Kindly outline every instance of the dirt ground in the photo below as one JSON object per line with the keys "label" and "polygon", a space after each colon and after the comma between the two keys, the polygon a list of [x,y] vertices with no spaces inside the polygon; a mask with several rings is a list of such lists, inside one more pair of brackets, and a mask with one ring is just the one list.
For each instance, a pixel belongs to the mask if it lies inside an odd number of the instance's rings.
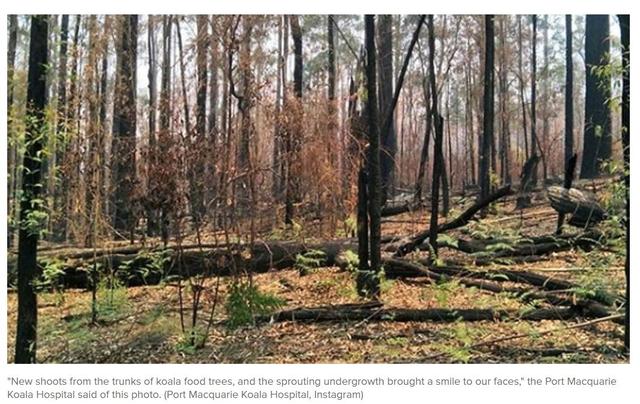
{"label": "dirt ground", "polygon": [[[180,326],[178,288],[169,284],[115,290],[113,295],[99,294],[98,301],[112,301],[108,310],[101,310],[97,324],[91,324],[91,292],[70,289],[61,293],[41,293],[39,300],[38,362],[55,363],[562,363],[623,363],[629,360],[623,353],[623,327],[611,322],[603,322],[575,329],[561,329],[587,319],[530,321],[430,322],[360,321],[315,323],[284,322],[229,328],[226,323],[225,303],[231,280],[221,277],[211,331],[204,347],[196,350],[185,345]],[[436,284],[426,278],[383,280],[381,300],[387,308],[481,308],[525,310],[532,307],[552,307],[542,302],[525,302],[507,293],[494,293],[463,286],[456,282]],[[318,268],[303,277],[295,270],[276,271],[254,276],[253,281],[261,291],[275,295],[284,300],[284,309],[362,302],[357,296],[353,274],[336,268]],[[503,264],[511,269],[528,270],[581,284],[590,284],[596,281],[613,293],[622,293],[624,282],[624,258],[609,252],[598,251],[598,261],[586,253],[572,250],[548,255],[545,260],[522,264]],[[549,207],[541,203],[521,213],[514,213],[511,203],[497,204],[498,211],[482,220],[450,233],[451,237],[462,236],[468,238],[479,232],[509,233],[518,232],[529,236],[553,233],[557,217]],[[422,211],[395,216],[383,222],[383,234],[406,234],[423,229],[429,215]],[[8,293],[8,360],[12,361],[16,318],[16,294]],[[200,321],[204,328],[212,306],[216,279],[208,279]],[[474,260],[457,251],[442,248],[442,259],[465,260],[472,269]],[[482,345],[477,343],[520,334],[518,338]],[[551,333],[539,334],[549,329],[560,329]]]}

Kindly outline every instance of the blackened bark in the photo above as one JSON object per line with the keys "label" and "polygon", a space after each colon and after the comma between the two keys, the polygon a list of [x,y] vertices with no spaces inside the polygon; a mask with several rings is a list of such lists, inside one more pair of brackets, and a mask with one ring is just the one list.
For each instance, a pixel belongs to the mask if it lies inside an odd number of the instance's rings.
{"label": "blackened bark", "polygon": [[[575,174],[575,170],[577,162],[577,154],[573,154],[565,163],[565,171],[564,182],[563,187],[567,190],[571,188]],[[558,235],[562,233],[562,228],[564,221],[565,217],[565,213],[559,213],[558,218],[556,233]]]}
{"label": "blackened bark", "polygon": [[467,90],[466,107],[466,112],[468,123],[466,131],[466,142],[468,149],[468,153],[469,159],[468,164],[470,168],[470,184],[475,185],[478,177],[476,175],[476,164],[475,157],[476,155],[474,143],[475,144],[474,120],[473,111],[474,100],[470,70],[469,66],[465,70],[465,78]]}
{"label": "blackened bark", "polygon": [[[368,273],[369,269],[369,240],[368,201],[367,186],[366,159],[359,171],[358,176],[358,193],[357,218],[358,257],[359,257],[358,267],[359,273]],[[359,286],[357,290],[362,290]],[[362,288],[364,290],[364,284]]]}
{"label": "blackened bark", "polygon": [[253,76],[251,68],[251,39],[253,28],[253,23],[249,17],[243,18],[244,30],[241,45],[239,62],[239,66],[241,74],[242,92],[238,99],[238,108],[241,114],[241,125],[237,161],[239,173],[242,177],[238,184],[236,196],[238,200],[239,208],[242,213],[246,214],[250,205],[250,191],[252,187],[251,181],[252,181],[251,153],[250,146],[253,135],[253,130],[251,116],[251,109],[253,106]]}
{"label": "blackened bark", "polygon": [[284,16],[278,16],[278,48],[276,78],[276,97],[275,108],[274,131],[273,141],[272,164],[272,195],[274,200],[279,202],[281,198],[283,178],[283,149],[283,126],[282,121],[283,91],[282,71],[284,66],[283,49],[283,24]]}
{"label": "blackened bark", "polygon": [[196,63],[197,72],[196,111],[196,132],[197,136],[204,136],[206,132],[206,113],[207,91],[207,49],[209,45],[208,24],[207,17],[203,15],[197,15]]}
{"label": "blackened bark", "polygon": [[[289,225],[293,223],[294,209],[294,203],[298,198],[298,179],[296,173],[299,165],[298,156],[299,143],[301,139],[301,116],[295,116],[286,136],[287,171],[285,189],[285,224]],[[291,26],[291,34],[294,46],[294,69],[293,73],[294,85],[294,96],[296,99],[294,106],[294,111],[299,115],[301,114],[301,104],[303,89],[302,33],[298,16],[293,15],[288,18]]]}
{"label": "blackened bark", "polygon": [[131,198],[136,176],[135,165],[136,155],[136,88],[138,19],[137,15],[123,16],[116,72],[114,104],[112,151],[113,184],[114,188],[112,205],[113,209],[114,229],[128,233],[133,231],[133,219]]}
{"label": "blackened bark", "polygon": [[99,45],[99,32],[97,16],[88,15],[88,28],[89,39],[87,61],[87,67],[84,71],[83,79],[85,86],[90,90],[85,92],[86,96],[87,123],[86,130],[87,149],[83,156],[85,168],[84,173],[86,185],[85,189],[84,220],[83,226],[86,230],[84,234],[84,244],[86,248],[95,245],[98,204],[100,203],[99,188],[102,166],[101,162],[102,152],[100,145],[103,138],[100,125],[100,103],[100,87],[98,69]]}
{"label": "blackened bark", "polygon": [[483,124],[482,147],[480,155],[480,199],[485,199],[490,193],[490,161],[491,138],[493,137],[494,121],[494,42],[494,15],[487,15],[485,18],[485,53],[484,76],[483,119]]}
{"label": "blackened bark", "polygon": [[573,120],[573,59],[572,34],[572,15],[566,15],[565,18],[566,37],[565,56],[566,69],[565,96],[565,128],[564,151],[565,173],[567,170],[568,164],[573,154],[574,145]]}
{"label": "blackened bark", "polygon": [[604,83],[597,70],[609,63],[606,59],[610,51],[609,28],[609,15],[587,15],[586,20],[585,54],[586,74],[585,117],[585,126],[582,163],[581,168],[580,178],[597,178],[601,173],[600,163],[611,156],[611,120],[608,102],[611,95],[611,83]]}
{"label": "blackened bark", "polygon": [[[71,70],[69,76],[69,89],[67,105],[65,112],[66,132],[79,133],[80,99],[81,99],[78,82],[79,82],[78,71],[80,60],[79,50],[81,45],[80,33],[81,19],[81,15],[76,15],[74,25],[74,29],[71,66]],[[62,172],[60,185],[61,201],[63,205],[61,222],[61,239],[66,241],[69,237],[69,224],[73,220],[72,213],[72,203],[71,190],[74,186],[72,173],[77,168],[73,167],[68,167],[66,163],[67,155],[71,150],[72,143],[68,141],[60,149],[60,155],[56,157]]]}
{"label": "blackened bark", "polygon": [[[386,117],[392,107],[393,91],[393,62],[392,29],[392,19],[391,15],[379,15],[377,28],[378,38],[378,54],[379,88],[380,92],[379,101],[379,110],[382,117]],[[395,157],[397,146],[396,133],[395,126],[392,119],[390,126],[381,133],[381,169],[382,191],[382,203],[384,204],[390,194],[393,195],[393,188],[395,161]]]}
{"label": "blackened bark", "polygon": [[300,99],[302,98],[303,90],[303,68],[302,45],[302,31],[299,22],[299,18],[296,16],[291,16],[290,18],[292,39],[293,39],[294,51],[294,70],[293,74],[294,86],[294,96]]}
{"label": "blackened bark", "polygon": [[369,143],[367,164],[368,184],[369,242],[369,270],[365,272],[359,271],[357,279],[357,288],[360,295],[377,297],[379,292],[381,261],[380,243],[381,233],[380,225],[381,203],[380,143],[377,98],[376,92],[377,88],[376,71],[375,23],[373,15],[365,15],[365,22],[366,74],[367,99],[366,103],[368,127]]}
{"label": "blackened bark", "polygon": [[155,145],[156,137],[156,114],[157,92],[156,46],[155,39],[155,20],[153,16],[149,15],[148,18],[147,46],[149,61],[147,78],[148,76],[149,102],[149,115],[148,119],[149,131],[149,148],[152,149]]}
{"label": "blackened bark", "polygon": [[549,86],[550,82],[549,67],[549,54],[550,50],[549,45],[549,24],[548,15],[545,15],[543,21],[544,21],[543,34],[543,66],[542,70],[543,86],[542,123],[542,140],[538,147],[545,152],[541,152],[543,167],[543,185],[548,181],[549,169],[545,155],[548,155],[550,122],[549,109],[549,103],[550,91]]}
{"label": "blackened bark", "polygon": [[192,141],[193,141],[190,183],[191,187],[191,210],[194,223],[199,227],[206,213],[205,202],[205,163],[210,142],[205,140],[207,136],[207,112],[206,108],[207,100],[207,81],[208,75],[207,56],[209,44],[208,27],[208,18],[204,15],[198,15],[196,18],[197,22],[196,55],[196,74],[197,78],[196,99],[196,126]]}
{"label": "blackened bark", "polygon": [[216,137],[218,130],[218,66],[219,55],[218,40],[214,23],[216,17],[211,16],[209,22],[212,28],[211,35],[209,39],[210,56],[209,61],[209,70],[210,74],[209,83],[209,105],[208,126],[208,130],[211,140],[215,146],[217,140]]}
{"label": "blackened bark", "polygon": [[503,183],[507,184],[511,182],[510,162],[511,150],[510,138],[511,136],[509,126],[510,117],[509,110],[509,87],[507,61],[507,34],[505,28],[505,19],[509,16],[503,16],[500,20],[500,77],[499,81],[500,95],[500,127],[501,131],[500,140],[501,174]]}
{"label": "blackened bark", "polygon": [[171,30],[172,24],[172,16],[163,16],[163,28],[162,47],[163,52],[161,84],[159,124],[160,134],[168,136],[168,132],[170,127],[171,113],[171,66],[172,62],[171,58],[172,52],[171,48],[172,40]]}
{"label": "blackened bark", "polygon": [[[531,144],[532,156],[536,156],[540,149],[540,145],[538,144],[536,130],[536,85],[537,55],[536,51],[537,47],[537,15],[532,15],[532,40],[531,44],[532,50],[532,65],[531,88]],[[532,172],[531,182],[534,188],[537,184],[537,165]]]}
{"label": "blackened bark", "polygon": [[[328,48],[327,57],[327,74],[328,78],[327,95],[327,126],[328,140],[326,144],[329,165],[333,169],[338,169],[339,164],[339,147],[335,147],[340,143],[340,137],[338,129],[338,116],[337,111],[338,105],[335,100],[336,98],[336,59],[334,29],[333,16],[329,15],[327,18],[327,44]],[[343,210],[343,203],[338,202],[338,206]]]}
{"label": "blackened bark", "polygon": [[335,86],[336,84],[336,72],[335,49],[334,29],[333,16],[329,15],[327,19],[327,30],[328,52],[327,68],[328,72],[328,97],[329,101],[335,100],[336,96]]}
{"label": "blackened bark", "polygon": [[427,110],[426,115],[425,131],[424,135],[418,172],[416,179],[415,190],[415,199],[419,201],[422,197],[422,191],[428,158],[428,153],[431,135],[432,122],[432,118],[430,102],[430,94],[429,85],[427,81],[428,79],[425,74],[423,78],[423,92],[425,105]]}
{"label": "blackened bark", "polygon": [[434,255],[432,258],[436,259],[438,251],[437,239],[438,229],[439,188],[444,169],[442,155],[442,144],[443,138],[442,134],[443,130],[443,118],[439,115],[434,115],[436,125],[434,146],[434,155],[439,157],[434,159],[433,170],[432,190],[431,195],[431,206],[430,229],[429,242]]}
{"label": "blackened bark", "polygon": [[527,118],[524,83],[523,55],[524,51],[523,43],[522,24],[522,20],[520,16],[518,16],[518,61],[519,83],[519,87],[523,128],[523,136],[525,151],[525,155],[526,159],[529,159],[533,153],[530,151],[527,133]]}
{"label": "blackened bark", "polygon": [[[58,108],[58,131],[63,133],[66,129],[66,119],[67,99],[66,95],[67,65],[68,34],[69,20],[69,15],[63,15],[61,21],[60,43],[58,69],[58,92],[57,96]],[[63,162],[55,158],[58,165]]]}
{"label": "blackened bark", "polygon": [[429,63],[429,77],[431,97],[431,105],[430,109],[435,126],[434,157],[431,198],[430,236],[429,241],[434,255],[434,260],[437,255],[438,210],[439,206],[439,193],[444,162],[442,149],[443,135],[443,119],[438,113],[438,102],[434,63],[435,55],[435,45],[434,22],[433,15],[428,15],[428,22]]}
{"label": "blackened bark", "polygon": [[31,17],[31,24],[27,89],[27,111],[25,141],[26,147],[23,166],[23,195],[20,206],[20,223],[18,247],[18,314],[16,336],[15,363],[36,363],[37,323],[37,298],[33,285],[39,272],[37,262],[37,247],[40,229],[36,226],[27,225],[37,212],[44,208],[36,203],[41,191],[41,172],[42,166],[40,155],[43,148],[43,140],[42,133],[45,123],[44,111],[47,101],[45,81],[47,72],[48,56],[47,44],[48,32],[48,16],[37,15]]}
{"label": "blackened bark", "polygon": [[621,33],[623,80],[622,97],[622,137],[625,174],[626,196],[626,221],[627,225],[626,238],[626,257],[625,266],[626,288],[625,337],[624,335],[625,347],[630,352],[630,244],[630,233],[629,229],[630,221],[630,147],[629,139],[630,127],[630,15],[618,15]]}

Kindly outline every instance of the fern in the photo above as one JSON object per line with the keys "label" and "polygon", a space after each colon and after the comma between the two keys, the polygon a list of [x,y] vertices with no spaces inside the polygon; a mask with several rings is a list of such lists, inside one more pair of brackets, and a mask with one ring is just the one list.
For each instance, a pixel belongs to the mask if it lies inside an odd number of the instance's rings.
{"label": "fern", "polygon": [[225,305],[228,315],[227,326],[233,329],[248,324],[252,324],[256,315],[267,315],[283,306],[285,301],[271,294],[260,292],[256,286],[245,283],[240,283],[236,282],[232,286]]}
{"label": "fern", "polygon": [[312,269],[320,267],[325,261],[326,255],[323,251],[319,250],[315,250],[311,249],[302,254],[297,254],[295,263],[294,268],[298,270],[301,276],[306,275]]}

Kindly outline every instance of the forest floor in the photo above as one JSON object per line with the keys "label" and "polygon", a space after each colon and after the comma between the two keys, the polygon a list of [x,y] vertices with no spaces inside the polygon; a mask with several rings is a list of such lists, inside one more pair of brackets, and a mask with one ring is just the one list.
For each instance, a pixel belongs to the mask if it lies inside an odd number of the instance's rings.
{"label": "forest floor", "polygon": [[[194,349],[185,343],[181,329],[177,288],[169,284],[115,289],[110,296],[99,293],[98,302],[112,302],[99,310],[99,322],[91,324],[91,293],[83,290],[68,290],[58,293],[40,293],[39,305],[38,362],[53,363],[625,363],[629,358],[623,354],[623,326],[612,322],[601,322],[578,328],[562,329],[589,319],[577,317],[570,320],[446,322],[349,321],[308,323],[296,322],[280,322],[246,326],[230,330],[226,323],[225,304],[231,282],[230,277],[222,277],[220,283],[213,325],[204,348]],[[495,293],[464,286],[456,281],[436,283],[425,278],[383,280],[381,299],[385,308],[515,309],[524,312],[532,307],[554,307],[544,302],[526,302],[508,293]],[[335,267],[315,269],[303,277],[294,269],[254,275],[253,281],[261,291],[273,294],[284,300],[283,309],[361,303],[356,292],[353,273]],[[539,261],[519,264],[504,262],[498,266],[515,270],[530,271],[570,281],[582,286],[604,288],[614,294],[622,294],[624,287],[624,256],[601,250],[589,252],[571,250],[549,254]],[[514,210],[513,201],[496,203],[493,214],[447,234],[451,236],[504,235],[520,232],[528,236],[553,234],[558,216],[541,198],[521,213]],[[383,220],[383,235],[404,235],[425,229],[429,213],[420,210]],[[12,359],[16,319],[16,294],[8,293],[8,359]],[[466,260],[470,269],[475,269],[473,259],[458,251],[442,248],[442,259]],[[217,279],[208,279],[205,300],[212,299]],[[514,335],[520,337],[494,343],[489,341]],[[209,311],[202,311],[200,318],[206,320]]]}

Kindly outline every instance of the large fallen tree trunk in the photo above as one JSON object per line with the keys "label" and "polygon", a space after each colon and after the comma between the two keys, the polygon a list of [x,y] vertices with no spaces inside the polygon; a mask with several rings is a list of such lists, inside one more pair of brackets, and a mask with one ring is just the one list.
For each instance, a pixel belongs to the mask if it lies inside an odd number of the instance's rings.
{"label": "large fallen tree trunk", "polygon": [[581,191],[575,188],[567,189],[556,186],[552,186],[547,189],[547,196],[552,207],[560,214],[571,215],[569,224],[579,227],[587,227],[605,219],[606,217],[606,212],[599,204],[594,194],[587,191]]}
{"label": "large fallen tree trunk", "polygon": [[565,320],[585,316],[581,311],[574,308],[563,308],[537,309],[525,312],[518,310],[470,309],[442,309],[438,308],[426,309],[386,309],[382,308],[366,309],[342,308],[336,306],[329,309],[325,308],[303,308],[281,311],[271,315],[255,317],[255,323],[283,322],[288,321],[311,322],[371,321],[417,322],[428,321],[440,322],[471,321],[511,321],[526,320],[530,321],[553,320]]}
{"label": "large fallen tree trunk", "polygon": [[[293,267],[296,263],[297,257],[313,251],[317,253],[317,267],[333,266],[342,252],[357,249],[357,245],[351,238],[317,243],[305,243],[289,241],[269,242],[258,242],[252,247],[245,245],[235,245],[228,247],[214,244],[175,246],[168,249],[148,250],[140,246],[132,246],[91,250],[83,249],[64,251],[68,255],[47,254],[40,258],[40,265],[44,268],[54,263],[60,267],[64,273],[60,280],[60,285],[69,288],[88,288],[88,272],[96,264],[103,273],[112,274],[118,277],[123,284],[130,286],[157,284],[164,278],[171,276],[216,275],[225,276],[246,271],[260,273]],[[569,236],[533,238],[533,245],[523,244],[514,249],[502,250],[494,250],[487,256],[477,256],[481,259],[545,253],[567,249],[574,245],[588,246],[591,241],[589,234],[578,238]],[[484,251],[492,243],[488,242],[458,240],[458,247],[462,252],[476,253]],[[9,285],[15,278],[15,259],[9,258]],[[385,251],[395,251],[395,247],[391,244],[385,247]]]}
{"label": "large fallen tree trunk", "polygon": [[[463,213],[451,221],[438,226],[438,233],[464,226],[473,218],[476,213],[493,202],[511,193],[511,187],[508,185],[502,188],[501,188],[486,198],[477,202],[464,211]],[[416,234],[400,241],[397,246],[395,257],[401,257],[415,250],[417,247],[425,242],[429,236],[429,229]]]}
{"label": "large fallen tree trunk", "polygon": [[577,247],[585,249],[590,249],[597,245],[602,236],[600,233],[594,231],[576,235],[554,235],[530,237],[519,240],[498,239],[478,240],[474,240],[458,239],[455,244],[447,244],[448,247],[454,248],[466,253],[475,254],[479,257],[488,258],[486,257],[495,258],[523,256],[543,255],[553,252],[565,251]]}
{"label": "large fallen tree trunk", "polygon": [[[58,279],[52,280],[54,286],[62,286],[68,288],[86,288],[90,287],[89,272],[96,264],[103,274],[109,274],[116,277],[126,286],[135,286],[156,284],[173,276],[186,277],[198,275],[211,276],[226,276],[250,271],[254,273],[260,273],[294,267],[299,256],[313,252],[316,267],[346,266],[345,260],[341,258],[343,252],[350,249],[355,250],[358,246],[350,239],[318,243],[280,242],[261,242],[251,247],[238,245],[236,249],[221,248],[209,249],[204,248],[176,249],[153,251],[142,250],[135,254],[119,254],[98,256],[94,259],[77,259],[58,261],[63,273]],[[577,288],[575,285],[548,277],[521,271],[468,271],[461,265],[452,265],[445,268],[431,266],[425,261],[421,265],[398,259],[384,259],[385,275],[390,278],[413,277],[429,277],[435,280],[443,280],[442,275],[489,280],[495,281],[495,278],[506,278],[514,282],[524,282],[549,290]],[[462,283],[488,290],[501,291],[486,282],[479,282],[468,279]],[[15,278],[15,270],[10,272],[9,283]],[[44,266],[48,263],[40,262]]]}
{"label": "large fallen tree trunk", "polygon": [[[429,266],[428,260],[423,260],[419,263],[415,263],[396,259],[387,259],[383,261],[385,269],[385,277],[392,278],[425,277],[434,281],[441,282],[456,281],[463,285],[496,293],[508,292],[525,300],[542,300],[554,305],[574,306],[599,315],[608,315],[609,311],[604,305],[611,305],[616,298],[602,294],[596,296],[592,299],[579,299],[574,296],[579,287],[573,283],[547,276],[531,272],[507,270],[477,271],[467,269],[463,267],[450,266],[446,267]],[[525,288],[508,287],[501,285],[502,282],[525,283],[546,291],[555,292],[562,292],[562,294],[547,293]]]}
{"label": "large fallen tree trunk", "polygon": [[[349,249],[354,250],[358,248],[351,238],[320,243],[305,243],[289,241],[271,242],[258,242],[252,246],[244,245],[236,245],[229,248],[207,248],[203,246],[190,246],[186,249],[177,247],[161,250],[147,250],[138,248],[122,249],[123,253],[113,254],[102,251],[102,256],[95,253],[87,259],[85,250],[72,254],[72,259],[62,256],[48,256],[40,258],[39,265],[43,268],[54,264],[60,274],[54,279],[48,279],[52,286],[59,286],[67,288],[86,288],[90,286],[89,273],[96,265],[101,273],[115,276],[124,286],[136,286],[156,284],[163,279],[179,276],[184,278],[197,275],[212,276],[217,275],[224,276],[246,272],[259,273],[293,267],[296,263],[298,256],[311,252],[317,253],[317,267],[334,266],[339,255]],[[15,260],[9,260],[8,285],[15,284]]]}

